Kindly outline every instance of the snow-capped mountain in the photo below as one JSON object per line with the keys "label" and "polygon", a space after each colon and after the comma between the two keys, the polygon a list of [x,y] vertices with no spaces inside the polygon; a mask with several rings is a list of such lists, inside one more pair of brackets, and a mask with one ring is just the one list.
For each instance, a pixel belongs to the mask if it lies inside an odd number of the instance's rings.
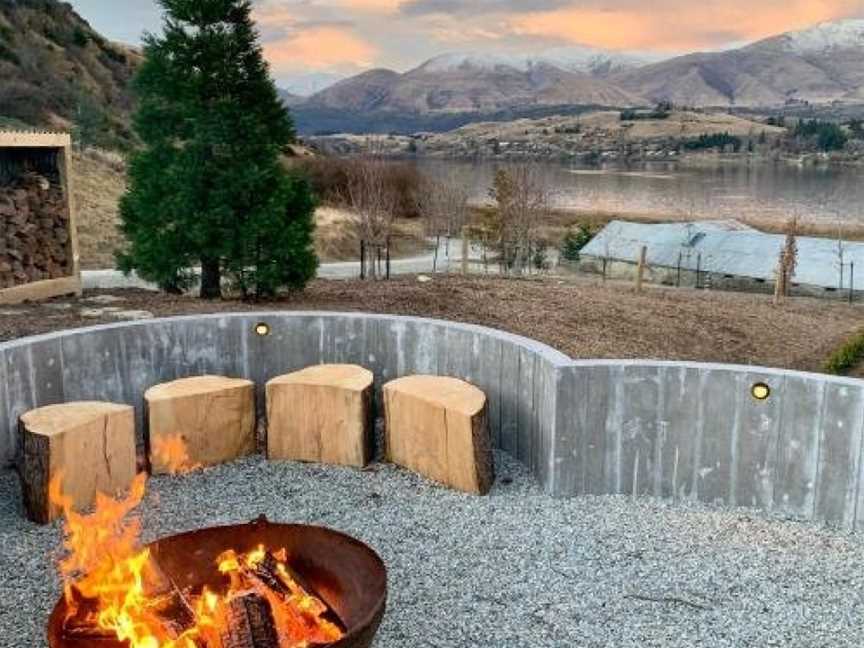
{"label": "snow-capped mountain", "polygon": [[838,21],[821,23],[807,29],[787,33],[755,44],[757,46],[773,42],[789,52],[800,55],[827,52],[840,49],[857,48],[864,49],[864,19],[848,19]]}
{"label": "snow-capped mountain", "polygon": [[[668,100],[680,105],[774,107],[800,102],[821,103],[835,102],[864,103],[864,19],[850,19],[819,24],[811,28],[771,37],[737,49],[685,55],[663,60],[661,56],[634,52],[613,52],[583,47],[566,47],[525,54],[493,53],[457,53],[440,55],[404,73],[378,69],[344,80],[316,94],[302,104],[302,123],[317,125],[325,109],[328,129],[339,130],[341,117],[348,114],[352,129],[360,129],[373,118],[387,116],[387,129],[400,130],[405,117],[413,130],[452,122],[441,120],[449,114],[479,121],[492,115],[515,116],[579,106],[626,107]],[[398,115],[400,122],[388,119]]]}
{"label": "snow-capped mountain", "polygon": [[472,69],[489,71],[498,68],[509,68],[522,72],[526,72],[539,65],[553,66],[569,72],[586,73],[596,77],[604,77],[613,72],[635,68],[645,64],[658,61],[663,58],[655,54],[607,51],[591,48],[574,46],[550,49],[533,54],[515,54],[472,52],[443,54],[423,63],[418,69],[428,73],[438,73]]}
{"label": "snow-capped mountain", "polygon": [[781,106],[790,102],[826,103],[831,102],[859,102],[864,100],[864,20],[850,19],[819,24],[811,28],[767,38],[742,48],[712,53],[696,53],[613,75],[609,80],[634,93],[656,100],[667,100],[687,105]]}

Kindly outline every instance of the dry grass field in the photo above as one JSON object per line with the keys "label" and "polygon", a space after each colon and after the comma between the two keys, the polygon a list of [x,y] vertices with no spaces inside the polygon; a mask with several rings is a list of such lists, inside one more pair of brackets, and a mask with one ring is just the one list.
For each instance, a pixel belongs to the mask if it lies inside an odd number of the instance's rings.
{"label": "dry grass field", "polygon": [[[124,240],[118,229],[118,203],[126,188],[124,162],[118,155],[97,150],[90,150],[74,155],[74,191],[78,214],[78,230],[83,270],[114,268],[114,252],[123,246]],[[321,207],[316,214],[316,249],[322,261],[358,260],[359,244],[349,212],[329,207]],[[425,244],[418,221],[402,220],[395,225],[393,255],[406,256],[419,252]]]}
{"label": "dry grass field", "polygon": [[[734,293],[715,293],[685,289],[649,288],[639,295],[625,284],[598,281],[518,280],[437,276],[431,283],[421,283],[411,276],[388,282],[314,281],[304,293],[288,295],[276,302],[249,304],[234,301],[204,302],[191,297],[176,297],[138,291],[122,291],[114,293],[125,300],[117,305],[130,309],[144,309],[158,316],[242,310],[341,310],[418,315],[486,325],[538,339],[578,358],[653,358],[749,364],[818,371],[831,351],[862,327],[861,307],[810,299],[794,299],[776,308],[769,297]],[[4,309],[0,322],[0,340],[69,327],[91,325],[101,320],[81,317],[77,303],[64,309],[50,303]]]}

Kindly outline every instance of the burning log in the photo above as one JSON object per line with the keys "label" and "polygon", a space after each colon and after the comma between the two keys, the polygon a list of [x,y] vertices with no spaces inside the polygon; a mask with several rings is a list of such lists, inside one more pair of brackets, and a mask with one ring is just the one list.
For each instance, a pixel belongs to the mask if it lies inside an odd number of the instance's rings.
{"label": "burning log", "polygon": [[189,630],[195,627],[197,622],[194,610],[187,597],[151,556],[146,568],[147,582],[145,588],[147,594],[153,601],[153,611],[172,639],[176,639]]}
{"label": "burning log", "polygon": [[303,577],[289,566],[284,551],[276,555],[261,547],[245,556],[238,556],[232,550],[223,554],[219,569],[230,574],[232,579],[232,589],[239,590],[249,587],[263,595],[270,601],[277,619],[277,626],[289,641],[289,645],[322,645],[331,643],[341,638],[344,632],[341,622],[335,614],[319,597]]}
{"label": "burning log", "polygon": [[265,597],[253,591],[236,594],[227,604],[225,624],[220,634],[221,648],[279,648],[279,639],[271,607]]}

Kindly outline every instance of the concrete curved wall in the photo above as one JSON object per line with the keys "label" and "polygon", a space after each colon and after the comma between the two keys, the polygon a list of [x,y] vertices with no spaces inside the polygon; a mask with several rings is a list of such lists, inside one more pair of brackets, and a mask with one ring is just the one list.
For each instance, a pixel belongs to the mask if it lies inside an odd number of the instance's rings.
{"label": "concrete curved wall", "polygon": [[[751,367],[652,361],[576,361],[541,343],[484,327],[411,317],[341,313],[279,312],[181,317],[94,327],[0,343],[0,463],[11,464],[17,451],[17,416],[31,408],[70,400],[101,399],[134,404],[141,425],[142,394],[153,384],[185,376],[214,373],[246,377],[256,381],[261,410],[264,383],[273,376],[325,361],[363,364],[374,372],[377,386],[393,378],[414,373],[453,375],[474,382],[488,394],[494,443],[528,465],[549,493],[560,496],[619,493],[693,499],[782,510],[797,516],[820,519],[849,528],[864,527],[864,494],[861,459],[864,422],[864,381]],[[765,381],[773,390],[768,401],[752,399],[751,385]],[[270,336],[257,336],[255,326],[261,321],[271,326]]]}

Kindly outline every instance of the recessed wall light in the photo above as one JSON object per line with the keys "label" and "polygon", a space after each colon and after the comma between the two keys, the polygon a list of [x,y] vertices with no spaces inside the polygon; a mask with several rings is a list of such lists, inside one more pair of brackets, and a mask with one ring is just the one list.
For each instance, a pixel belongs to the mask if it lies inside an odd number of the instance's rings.
{"label": "recessed wall light", "polygon": [[751,394],[753,398],[760,401],[764,401],[768,399],[771,394],[771,390],[770,386],[765,383],[761,382],[754,384],[751,388]]}
{"label": "recessed wall light", "polygon": [[269,336],[271,330],[269,324],[261,322],[263,323],[258,323],[255,327],[255,332],[258,336],[263,337]]}

